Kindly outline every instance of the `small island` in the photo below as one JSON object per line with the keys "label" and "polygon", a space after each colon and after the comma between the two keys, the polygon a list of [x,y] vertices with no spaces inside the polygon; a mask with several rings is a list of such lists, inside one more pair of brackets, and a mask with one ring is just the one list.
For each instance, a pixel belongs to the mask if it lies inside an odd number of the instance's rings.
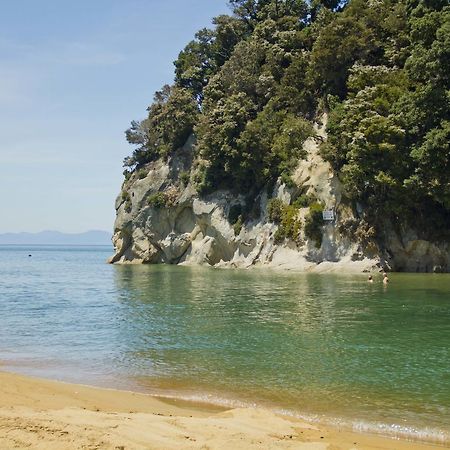
{"label": "small island", "polygon": [[133,121],[125,136],[136,149],[125,160],[124,184],[116,203],[117,216],[113,240],[116,250],[111,263],[201,264],[224,267],[272,267],[305,271],[369,271],[450,272],[450,176],[448,80],[448,30],[449,12],[445,2],[399,1],[312,1],[309,6],[306,2],[231,0],[232,14],[215,17],[213,29],[201,29],[180,53],[175,63],[175,82],[156,92],[145,120]]}

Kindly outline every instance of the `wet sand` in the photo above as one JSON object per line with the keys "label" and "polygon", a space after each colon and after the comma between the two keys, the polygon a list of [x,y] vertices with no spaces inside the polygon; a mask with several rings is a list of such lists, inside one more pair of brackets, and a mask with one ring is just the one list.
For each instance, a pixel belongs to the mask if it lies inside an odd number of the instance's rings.
{"label": "wet sand", "polygon": [[0,371],[0,450],[29,448],[41,450],[103,449],[112,450],[220,449],[241,450],[263,449],[360,450],[390,449],[401,450],[426,450],[444,448],[437,445],[393,439],[375,435],[361,434],[322,426],[278,415],[262,409],[225,409],[178,401],[169,401],[138,393],[96,388],[37,379]]}

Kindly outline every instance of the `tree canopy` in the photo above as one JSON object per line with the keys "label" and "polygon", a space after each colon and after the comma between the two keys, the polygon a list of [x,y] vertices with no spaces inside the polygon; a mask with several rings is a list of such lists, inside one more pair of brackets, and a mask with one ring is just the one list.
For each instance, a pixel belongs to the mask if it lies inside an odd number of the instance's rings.
{"label": "tree canopy", "polygon": [[302,151],[303,142],[313,134],[312,121],[325,112],[329,113],[328,140],[322,145],[322,153],[342,179],[349,200],[370,206],[375,222],[380,213],[393,217],[430,217],[430,212],[441,221],[450,221],[449,79],[450,69],[450,8],[446,0],[230,0],[231,14],[215,17],[212,28],[200,30],[181,52],[175,63],[175,82],[157,93],[145,119],[140,122],[134,121],[126,133],[128,141],[137,148],[125,162],[129,168],[139,167],[158,157],[168,157],[194,133],[196,140],[196,157],[200,161],[197,182],[201,193],[223,187],[243,191],[260,189],[282,176],[288,176],[296,161],[305,156]]}

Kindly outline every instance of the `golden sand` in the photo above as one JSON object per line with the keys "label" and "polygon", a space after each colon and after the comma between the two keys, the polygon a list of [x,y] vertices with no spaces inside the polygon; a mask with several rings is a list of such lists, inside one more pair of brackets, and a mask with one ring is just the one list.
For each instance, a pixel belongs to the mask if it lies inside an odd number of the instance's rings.
{"label": "golden sand", "polygon": [[129,450],[152,449],[162,450],[171,449],[214,449],[247,450],[258,449],[345,450],[379,449],[412,450],[438,449],[442,447],[422,443],[396,440],[374,435],[361,434],[309,424],[302,421],[278,415],[266,410],[249,408],[227,410],[174,401],[167,401],[143,394],[103,389],[36,379],[9,373],[0,373],[0,450],[18,449],[57,450],[87,449]]}

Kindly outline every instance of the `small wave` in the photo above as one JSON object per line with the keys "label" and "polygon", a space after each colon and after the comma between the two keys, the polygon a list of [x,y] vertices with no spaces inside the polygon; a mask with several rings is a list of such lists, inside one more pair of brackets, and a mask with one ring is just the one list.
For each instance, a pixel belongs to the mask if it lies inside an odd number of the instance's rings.
{"label": "small wave", "polygon": [[372,433],[380,434],[396,438],[423,441],[440,444],[446,444],[450,443],[450,432],[428,427],[420,428],[395,424],[373,423],[361,421],[357,421],[352,424],[352,429],[357,432]]}
{"label": "small wave", "polygon": [[285,415],[304,420],[308,422],[314,422],[330,426],[334,428],[341,428],[360,433],[380,434],[386,437],[416,441],[421,441],[436,444],[450,444],[450,432],[442,430],[437,428],[427,427],[422,428],[413,426],[401,425],[393,423],[391,424],[373,421],[373,422],[359,420],[329,417],[322,415],[317,415],[305,414],[290,410],[282,409],[274,409],[273,411],[279,414]]}
{"label": "small wave", "polygon": [[171,393],[158,391],[151,394],[158,397],[167,399],[178,400],[233,409],[236,408],[262,408],[278,414],[295,418],[311,423],[315,423],[336,428],[340,428],[360,433],[365,433],[376,434],[391,438],[426,442],[436,444],[445,445],[450,443],[450,432],[436,428],[428,427],[419,427],[386,423],[347,419],[307,413],[287,409],[272,407],[254,402],[250,402],[208,394],[197,393],[193,394]]}
{"label": "small wave", "polygon": [[450,444],[450,432],[442,430],[437,428],[427,427],[422,428],[413,426],[401,425],[393,423],[391,424],[379,422],[373,422],[332,417],[328,417],[321,415],[313,415],[303,414],[295,411],[283,409],[274,409],[275,412],[284,415],[286,415],[310,422],[320,423],[326,425],[336,428],[341,428],[360,433],[380,434],[386,437],[416,441],[421,441],[436,444]]}

